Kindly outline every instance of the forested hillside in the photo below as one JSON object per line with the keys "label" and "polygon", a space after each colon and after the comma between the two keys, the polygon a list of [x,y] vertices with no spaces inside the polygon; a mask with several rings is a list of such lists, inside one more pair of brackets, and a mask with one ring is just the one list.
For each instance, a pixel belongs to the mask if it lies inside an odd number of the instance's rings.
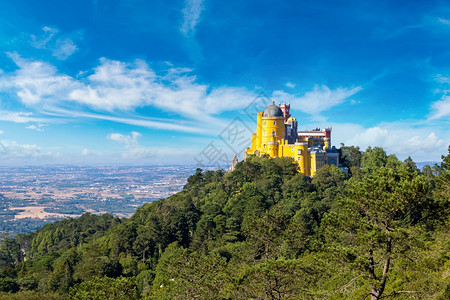
{"label": "forested hillside", "polygon": [[450,299],[450,230],[449,226],[450,178],[450,150],[439,165],[419,171],[411,159],[401,162],[393,155],[388,155],[380,148],[369,148],[363,153],[356,147],[342,146],[341,159],[350,170],[349,180],[336,166],[322,167],[313,179],[298,173],[292,160],[288,158],[275,159],[252,157],[238,164],[233,172],[196,170],[182,191],[168,198],[144,205],[129,219],[119,219],[108,215],[98,216],[86,214],[77,219],[70,219],[47,225],[33,233],[12,238],[4,237],[0,249],[0,299],[107,299],[138,299],[439,299]]}

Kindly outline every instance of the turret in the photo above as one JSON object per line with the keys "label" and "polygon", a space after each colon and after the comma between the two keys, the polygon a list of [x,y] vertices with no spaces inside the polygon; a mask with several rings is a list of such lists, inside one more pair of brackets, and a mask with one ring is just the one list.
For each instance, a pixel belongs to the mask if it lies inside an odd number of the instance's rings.
{"label": "turret", "polygon": [[284,137],[285,131],[283,111],[276,105],[272,104],[273,105],[269,105],[263,113],[261,118],[262,124],[262,136],[261,145],[263,149],[265,144],[267,148],[267,146],[269,141],[273,141],[276,142],[281,141]]}
{"label": "turret", "polygon": [[282,110],[285,122],[291,117],[290,112],[289,114],[290,108],[290,104],[288,104],[282,103],[284,104],[279,104],[280,109]]}

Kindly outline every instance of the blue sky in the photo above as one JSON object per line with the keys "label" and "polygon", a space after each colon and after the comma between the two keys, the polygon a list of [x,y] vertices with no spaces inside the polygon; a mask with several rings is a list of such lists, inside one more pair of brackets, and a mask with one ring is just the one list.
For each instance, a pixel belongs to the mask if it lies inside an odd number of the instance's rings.
{"label": "blue sky", "polygon": [[333,145],[379,146],[403,159],[410,155],[415,161],[439,161],[450,143],[450,5],[445,1],[290,1],[235,1],[187,0],[183,1],[109,0],[47,1],[16,0],[0,2],[0,165],[28,165],[53,163],[94,164],[218,164],[231,159],[235,153],[241,154],[255,128],[254,111],[271,101],[291,103],[291,114],[298,119],[301,130],[332,126]]}

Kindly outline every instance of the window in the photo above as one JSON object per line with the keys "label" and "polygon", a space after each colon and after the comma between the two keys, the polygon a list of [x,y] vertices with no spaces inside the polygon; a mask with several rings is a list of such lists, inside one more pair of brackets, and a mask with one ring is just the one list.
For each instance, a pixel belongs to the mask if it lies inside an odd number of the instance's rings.
{"label": "window", "polygon": [[268,122],[264,121],[264,125],[268,124],[266,123]]}
{"label": "window", "polygon": [[294,152],[294,147],[292,147],[291,150],[291,152]]}
{"label": "window", "polygon": [[299,161],[301,161],[301,157],[299,155],[298,160]]}
{"label": "window", "polygon": [[273,125],[276,125],[276,121],[273,121]]}
{"label": "window", "polygon": [[298,155],[302,155],[302,153],[301,149],[298,149]]}

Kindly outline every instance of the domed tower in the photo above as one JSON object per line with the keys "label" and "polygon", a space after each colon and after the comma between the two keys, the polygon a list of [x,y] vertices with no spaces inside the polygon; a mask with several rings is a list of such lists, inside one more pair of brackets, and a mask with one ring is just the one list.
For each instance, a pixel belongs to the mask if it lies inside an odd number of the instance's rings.
{"label": "domed tower", "polygon": [[[261,149],[263,153],[266,153],[273,157],[274,156],[278,156],[278,147],[274,147],[274,143],[279,143],[284,137],[284,133],[285,129],[284,122],[285,118],[281,109],[273,103],[266,108],[262,115],[262,124]],[[269,149],[269,144],[270,146],[270,152]]]}

